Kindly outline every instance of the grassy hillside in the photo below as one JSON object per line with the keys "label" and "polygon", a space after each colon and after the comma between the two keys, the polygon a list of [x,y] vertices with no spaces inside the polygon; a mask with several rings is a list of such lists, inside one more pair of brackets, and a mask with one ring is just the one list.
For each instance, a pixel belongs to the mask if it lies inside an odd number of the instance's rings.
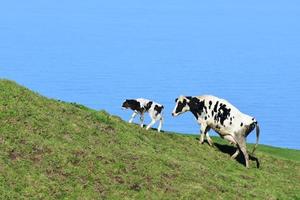
{"label": "grassy hillside", "polygon": [[260,169],[255,168],[258,163],[254,160],[250,162],[250,169],[246,169],[241,163],[241,157],[236,160],[231,160],[229,154],[235,150],[224,141],[217,138],[213,138],[216,142],[216,148],[209,147],[207,144],[199,145],[196,136],[189,136],[172,133],[158,133],[154,131],[146,131],[135,125],[130,125],[120,119],[103,111],[98,112],[77,104],[67,103],[45,98],[13,82],[5,80],[0,80],[0,193],[1,199],[167,199],[300,199],[300,151],[276,148],[267,146],[259,146],[256,153],[260,163]]}

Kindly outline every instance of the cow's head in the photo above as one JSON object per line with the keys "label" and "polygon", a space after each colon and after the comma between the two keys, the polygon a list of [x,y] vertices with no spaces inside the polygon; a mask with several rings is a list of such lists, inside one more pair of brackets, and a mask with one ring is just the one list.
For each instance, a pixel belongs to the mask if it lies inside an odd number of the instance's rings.
{"label": "cow's head", "polygon": [[189,96],[181,96],[178,98],[176,98],[175,102],[176,104],[174,109],[172,113],[172,117],[173,115],[174,117],[179,115],[190,110],[189,101],[190,103],[191,97]]}

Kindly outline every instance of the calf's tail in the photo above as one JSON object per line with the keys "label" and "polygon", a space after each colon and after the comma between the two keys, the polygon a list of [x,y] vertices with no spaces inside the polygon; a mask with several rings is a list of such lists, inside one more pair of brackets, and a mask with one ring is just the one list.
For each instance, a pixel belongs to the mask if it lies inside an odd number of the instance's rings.
{"label": "calf's tail", "polygon": [[252,154],[254,154],[254,152],[256,149],[258,145],[259,139],[260,129],[258,123],[259,122],[255,122],[256,130],[256,143],[252,151]]}

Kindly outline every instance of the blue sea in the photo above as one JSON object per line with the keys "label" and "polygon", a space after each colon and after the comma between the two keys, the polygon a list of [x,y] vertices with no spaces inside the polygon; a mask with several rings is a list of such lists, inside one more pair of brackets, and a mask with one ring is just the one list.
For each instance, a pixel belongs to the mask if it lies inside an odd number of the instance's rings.
{"label": "blue sea", "polygon": [[[154,0],[150,1],[130,0],[126,1],[116,0],[107,1],[89,0],[85,1],[57,0],[45,1],[35,0],[20,1],[13,0],[2,2],[0,8],[0,77],[13,80],[47,97],[83,104],[97,110],[103,109],[128,121],[132,112],[121,110],[121,103],[127,98],[148,98],[165,105],[165,119],[164,130],[191,134],[199,134],[199,126],[190,112],[172,119],[171,113],[174,106],[174,99],[180,95],[192,95],[210,94],[224,98],[229,101],[243,112],[255,117],[259,121],[261,129],[260,143],[282,147],[300,149],[300,1],[293,0],[287,1],[283,0],[224,1],[219,0],[205,1]],[[248,137],[248,142],[255,142],[254,132]],[[212,130],[211,135],[216,135]],[[149,118],[145,121],[149,124]]]}

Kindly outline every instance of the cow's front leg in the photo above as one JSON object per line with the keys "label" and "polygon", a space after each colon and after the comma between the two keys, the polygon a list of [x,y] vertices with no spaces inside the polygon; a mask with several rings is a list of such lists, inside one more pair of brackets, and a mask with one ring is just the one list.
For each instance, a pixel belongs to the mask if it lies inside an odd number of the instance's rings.
{"label": "cow's front leg", "polygon": [[211,139],[208,133],[209,129],[208,127],[206,131],[205,130],[205,135],[208,143],[209,143],[210,146],[214,146],[213,140]]}
{"label": "cow's front leg", "polygon": [[199,143],[202,144],[204,143],[204,134],[200,132],[200,136]]}
{"label": "cow's front leg", "polygon": [[207,127],[208,126],[204,123],[201,123],[200,134],[200,136],[199,143],[202,144],[204,143],[204,137],[206,133]]}
{"label": "cow's front leg", "polygon": [[138,113],[135,111],[132,115],[129,121],[129,123],[132,123],[134,119]]}

